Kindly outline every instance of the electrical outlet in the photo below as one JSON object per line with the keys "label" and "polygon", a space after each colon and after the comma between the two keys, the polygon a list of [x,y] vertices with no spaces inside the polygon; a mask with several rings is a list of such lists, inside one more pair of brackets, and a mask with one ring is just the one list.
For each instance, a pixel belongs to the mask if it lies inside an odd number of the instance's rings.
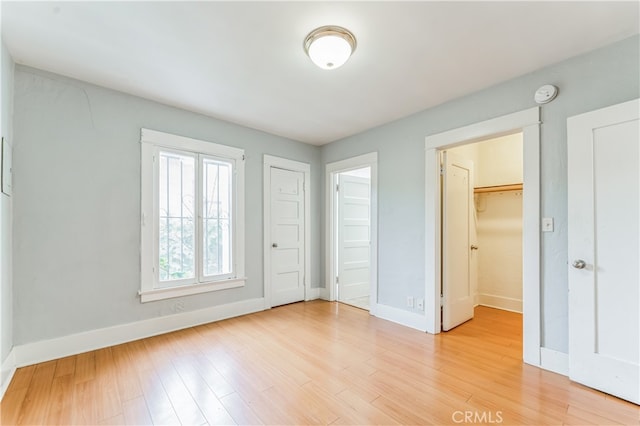
{"label": "electrical outlet", "polygon": [[407,307],[413,308],[414,306],[414,298],[411,296],[407,296]]}
{"label": "electrical outlet", "polygon": [[424,309],[424,299],[420,298],[417,298],[416,301],[416,308],[421,311],[425,310]]}

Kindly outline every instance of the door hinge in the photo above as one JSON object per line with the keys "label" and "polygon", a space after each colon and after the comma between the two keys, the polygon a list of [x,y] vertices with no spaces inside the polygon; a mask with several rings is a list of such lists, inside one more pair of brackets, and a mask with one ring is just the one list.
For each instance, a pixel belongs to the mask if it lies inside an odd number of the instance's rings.
{"label": "door hinge", "polygon": [[444,167],[441,166],[440,169],[440,175],[444,175]]}
{"label": "door hinge", "polygon": [[336,184],[336,192],[339,192],[339,184]]}
{"label": "door hinge", "polygon": [[339,284],[339,278],[340,277],[336,276],[336,284]]}
{"label": "door hinge", "polygon": [[243,153],[242,158],[242,160],[245,161],[246,159],[246,157]]}
{"label": "door hinge", "polygon": [[442,294],[440,297],[440,306],[443,307],[444,305],[444,297]]}

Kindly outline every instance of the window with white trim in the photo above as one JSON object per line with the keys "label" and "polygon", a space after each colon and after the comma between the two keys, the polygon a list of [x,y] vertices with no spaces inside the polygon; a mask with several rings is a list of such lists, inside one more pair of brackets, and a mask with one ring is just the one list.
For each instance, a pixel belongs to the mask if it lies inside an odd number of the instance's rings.
{"label": "window with white trim", "polygon": [[144,302],[243,286],[245,281],[244,272],[244,150],[236,148],[146,129],[141,130],[142,213],[141,234],[141,301]]}

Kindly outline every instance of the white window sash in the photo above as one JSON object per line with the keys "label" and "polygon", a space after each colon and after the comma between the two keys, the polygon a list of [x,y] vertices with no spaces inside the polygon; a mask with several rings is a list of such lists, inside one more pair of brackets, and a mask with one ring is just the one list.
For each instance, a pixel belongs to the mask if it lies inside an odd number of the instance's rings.
{"label": "white window sash", "polygon": [[[160,235],[159,231],[160,227],[159,189],[160,155],[161,152],[175,154],[181,156],[188,156],[194,159],[196,175],[198,164],[198,155],[191,152],[180,150],[156,147],[154,150],[155,161],[153,167],[155,189],[153,195],[154,245],[153,243],[154,255],[154,289],[163,289],[188,285],[197,284],[198,253],[196,248],[194,255],[194,276],[189,278],[168,280],[160,281],[160,254],[159,250],[160,244]],[[198,236],[197,217],[197,210],[194,216],[194,237]],[[194,191],[196,195],[198,190],[198,183],[196,179]],[[197,209],[197,200],[197,196],[194,205],[194,209]]]}
{"label": "white window sash", "polygon": [[204,160],[209,159],[230,164],[231,168],[231,213],[229,219],[231,222],[230,236],[231,250],[230,256],[232,261],[231,268],[231,272],[226,274],[218,274],[206,275],[204,257],[205,253],[204,248],[204,219],[202,202],[205,200],[202,194],[204,188],[200,188],[200,196],[198,198],[198,222],[201,230],[198,234],[199,256],[200,264],[198,270],[200,283],[205,283],[237,278],[237,246],[235,237],[237,226],[237,202],[236,165],[237,161],[217,156],[207,155],[200,155],[199,162],[199,175],[198,179],[200,184],[204,184],[203,168]]}

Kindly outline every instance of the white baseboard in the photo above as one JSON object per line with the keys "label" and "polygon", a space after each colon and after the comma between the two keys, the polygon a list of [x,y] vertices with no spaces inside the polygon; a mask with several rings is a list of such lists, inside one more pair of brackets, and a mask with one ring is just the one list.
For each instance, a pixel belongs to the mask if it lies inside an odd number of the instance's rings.
{"label": "white baseboard", "polygon": [[306,294],[305,301],[309,301],[319,299],[320,297],[320,288],[310,288],[308,294]]}
{"label": "white baseboard", "polygon": [[547,370],[566,376],[570,375],[569,374],[569,358],[568,354],[547,348],[541,347],[540,350],[540,357],[541,363],[540,367]]}
{"label": "white baseboard", "polygon": [[14,375],[16,370],[15,353],[13,349],[12,349],[6,358],[2,363],[0,370],[0,401],[1,401]]}
{"label": "white baseboard", "polygon": [[323,300],[329,301],[330,299],[330,292],[328,288],[319,288],[319,298]]}
{"label": "white baseboard", "polygon": [[144,320],[138,322],[119,325],[32,343],[17,346],[13,348],[15,367],[21,367],[77,354],[169,332],[207,323],[256,312],[264,310],[264,298],[256,298],[198,310]]}
{"label": "white baseboard", "polygon": [[519,313],[523,313],[523,303],[521,299],[518,299],[494,295],[488,294],[478,293],[478,304],[489,307],[505,310]]}
{"label": "white baseboard", "polygon": [[400,309],[386,305],[376,304],[374,310],[370,311],[372,314],[379,318],[391,321],[399,324],[405,326],[426,332],[426,325],[425,316]]}

